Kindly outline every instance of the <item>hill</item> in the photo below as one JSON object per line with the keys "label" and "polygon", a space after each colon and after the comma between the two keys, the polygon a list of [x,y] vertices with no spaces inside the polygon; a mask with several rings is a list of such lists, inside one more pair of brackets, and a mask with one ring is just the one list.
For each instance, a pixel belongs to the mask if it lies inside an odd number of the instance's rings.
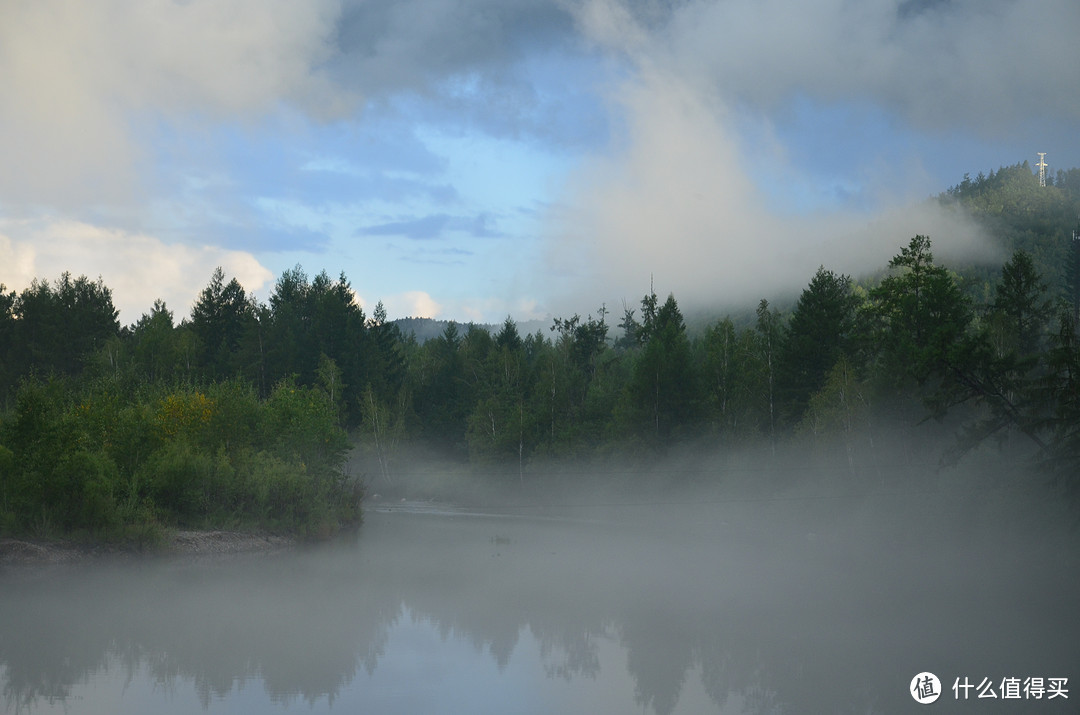
{"label": "hill", "polygon": [[[978,222],[1002,250],[1003,255],[1010,255],[1017,250],[1023,250],[1032,257],[1035,267],[1045,280],[1052,299],[1065,298],[1075,301],[1076,278],[1070,279],[1070,266],[1076,271],[1077,253],[1072,246],[1074,232],[1080,231],[1080,168],[1058,171],[1055,177],[1048,177],[1047,185],[1042,187],[1028,164],[1024,162],[984,174],[980,172],[974,180],[966,174],[961,183],[948,189],[936,198],[942,203],[960,206]],[[1000,276],[998,267],[970,266],[951,266],[956,270],[983,283],[987,293]]]}

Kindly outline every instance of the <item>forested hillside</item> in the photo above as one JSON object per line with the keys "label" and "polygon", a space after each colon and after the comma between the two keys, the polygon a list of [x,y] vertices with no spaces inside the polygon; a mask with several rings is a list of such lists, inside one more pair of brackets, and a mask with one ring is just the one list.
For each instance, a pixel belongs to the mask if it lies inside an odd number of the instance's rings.
{"label": "forested hillside", "polygon": [[[975,179],[965,176],[963,181],[937,197],[943,203],[960,205],[981,224],[1008,256],[1018,249],[1030,255],[1037,270],[1043,277],[1053,298],[1064,295],[1069,290],[1069,301],[1077,300],[1076,254],[1071,245],[1072,233],[1080,227],[1080,168],[1057,172],[1055,177],[1048,176],[1047,186],[1040,186],[1038,179],[1025,162],[985,174],[979,173]],[[998,277],[984,269],[980,277],[991,287]]]}
{"label": "forested hillside", "polygon": [[[781,314],[763,296],[751,326],[722,319],[691,336],[675,296],[649,295],[617,317],[603,310],[553,319],[551,328],[523,335],[510,318],[496,331],[450,323],[439,336],[421,342],[388,321],[381,304],[366,316],[345,276],[308,275],[299,267],[280,275],[268,303],[256,301],[218,269],[185,317],[158,301],[132,326],[120,326],[108,286],[84,277],[41,278],[19,294],[0,287],[0,533],[86,533],[132,539],[163,524],[243,524],[325,534],[357,519],[363,480],[390,484],[415,446],[448,464],[497,471],[511,482],[549,460],[619,454],[648,459],[689,443],[716,450],[796,451],[838,459],[852,477],[880,469],[890,429],[944,417],[950,433],[938,458],[961,460],[968,451],[992,444],[1066,482],[1080,472],[1080,241],[1073,239],[1080,213],[1080,169],[1061,172],[1044,188],[1023,164],[961,182],[934,200],[957,204],[981,222],[1010,258],[997,268],[940,265],[933,257],[933,236],[897,236],[897,254],[875,281],[818,268],[792,309]],[[344,471],[350,442],[361,449],[362,475]]]}

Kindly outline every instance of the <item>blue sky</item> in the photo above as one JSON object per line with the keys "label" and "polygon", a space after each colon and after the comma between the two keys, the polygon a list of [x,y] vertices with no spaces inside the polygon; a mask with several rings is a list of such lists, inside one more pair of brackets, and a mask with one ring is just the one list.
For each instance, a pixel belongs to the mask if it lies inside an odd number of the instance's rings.
{"label": "blue sky", "polygon": [[739,305],[802,288],[818,264],[849,272],[877,268],[915,233],[929,233],[948,255],[980,250],[980,236],[965,221],[918,206],[921,201],[972,174],[1046,155],[1052,170],[1080,166],[1080,66],[1072,49],[1080,32],[1080,7],[1072,0],[820,0],[688,0],[663,4],[652,0],[187,0],[44,0],[0,6],[0,282],[16,290],[65,270],[104,278],[126,323],[134,322],[160,296],[181,319],[218,264],[265,301],[280,273],[300,263],[309,274],[345,272],[367,312],[381,299],[391,314],[496,322],[508,315],[524,320],[635,305],[650,284],[696,307]]}

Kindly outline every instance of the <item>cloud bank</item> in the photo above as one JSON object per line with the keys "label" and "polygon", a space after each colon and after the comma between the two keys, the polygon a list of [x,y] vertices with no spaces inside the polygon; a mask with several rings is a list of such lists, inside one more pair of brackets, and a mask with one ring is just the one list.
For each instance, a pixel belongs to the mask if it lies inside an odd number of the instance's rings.
{"label": "cloud bank", "polygon": [[872,215],[836,213],[816,216],[782,216],[771,214],[767,201],[747,170],[747,160],[717,98],[703,96],[670,76],[652,74],[625,88],[620,97],[628,119],[625,145],[613,156],[596,159],[580,171],[568,193],[568,204],[553,229],[559,237],[548,256],[557,271],[575,284],[567,303],[596,307],[622,298],[634,305],[653,281],[659,293],[674,292],[679,299],[696,306],[745,304],[802,289],[819,265],[855,275],[883,267],[916,232],[932,236],[938,256],[954,258],[989,255],[977,230],[960,215],[923,203],[885,208]]}
{"label": "cloud bank", "polygon": [[137,123],[163,121],[251,120],[285,102],[318,117],[343,117],[355,107],[356,95],[330,81],[323,67],[333,56],[332,38],[341,9],[331,0],[295,3],[284,0],[245,0],[174,2],[170,0],[105,0],[88,4],[77,0],[45,0],[31,3],[4,3],[0,8],[0,141],[5,170],[0,175],[0,195],[7,206],[28,204],[77,209],[96,202],[126,202],[139,195],[148,157]]}
{"label": "cloud bank", "polygon": [[[802,215],[778,212],[764,192],[743,130],[748,119],[796,94],[807,93],[829,101],[872,101],[886,105],[914,124],[930,127],[967,127],[993,135],[1004,132],[1018,113],[1017,98],[1040,98],[1065,115],[1080,117],[1080,103],[1071,87],[1080,86],[1074,66],[1057,75],[1039,63],[1062,55],[1062,18],[1080,18],[1080,8],[1059,2],[913,3],[884,2],[811,4],[775,1],[686,2],[658,15],[614,0],[597,0],[583,5],[578,16],[583,32],[634,68],[611,98],[625,129],[608,151],[585,163],[566,189],[561,210],[552,222],[551,266],[570,286],[562,306],[627,300],[632,306],[653,282],[658,293],[670,292],[695,307],[754,304],[758,299],[790,295],[804,287],[819,265],[857,275],[879,269],[916,233],[931,235],[939,259],[993,258],[977,230],[961,216],[907,196],[876,196],[876,209]],[[1038,47],[1022,56],[1011,39],[1023,14],[1058,25],[1047,36],[1055,48]],[[764,147],[779,172],[797,172],[785,163],[786,146]],[[995,44],[1010,44],[1001,57],[988,50]],[[881,167],[882,171],[911,172],[911,167]]]}
{"label": "cloud bank", "polygon": [[122,324],[132,324],[160,298],[165,301],[177,322],[188,315],[201,290],[208,284],[214,268],[221,266],[228,277],[236,277],[248,292],[257,291],[272,283],[273,275],[249,253],[213,247],[163,243],[155,237],[106,229],[70,220],[29,221],[0,221],[0,265],[7,266],[2,279],[8,290],[22,290],[36,278],[55,280],[65,271],[102,279],[110,290]]}
{"label": "cloud bank", "polygon": [[[828,139],[777,132],[801,101],[813,107],[868,107],[906,131],[938,136],[977,135],[990,142],[1014,136],[1035,117],[1070,128],[1080,122],[1080,67],[1072,52],[1080,32],[1080,8],[1074,0],[679,0],[315,0],[299,3],[288,0],[44,0],[0,3],[0,216],[6,217],[1,279],[10,286],[65,269],[103,276],[123,303],[144,311],[155,297],[187,302],[180,284],[203,285],[213,265],[231,260],[257,285],[265,271],[252,254],[203,246],[207,235],[250,251],[328,250],[331,219],[429,240],[450,233],[514,233],[512,228],[486,221],[507,207],[465,204],[455,169],[413,137],[413,153],[401,151],[418,126],[436,127],[443,135],[522,140],[542,156],[589,153],[563,188],[545,226],[548,262],[518,282],[521,311],[538,312],[557,284],[567,296],[552,309],[576,311],[644,294],[653,275],[658,289],[695,302],[745,302],[803,286],[819,263],[848,272],[880,267],[916,232],[930,234],[941,257],[978,244],[970,228],[944,214],[908,208],[909,190],[894,200],[874,196],[879,210],[796,217],[778,211],[746,142],[750,125],[773,174],[804,185],[813,180],[797,167],[798,140],[818,145]],[[455,313],[444,287],[417,285],[405,276],[399,290],[422,289],[439,300],[401,299],[408,310]],[[917,160],[897,168],[876,157],[891,189],[922,172]],[[353,208],[371,196],[380,197],[380,219]],[[146,249],[153,272],[137,270],[132,245]],[[478,288],[475,300],[455,299],[477,312],[491,298]],[[112,248],[115,266],[80,247]],[[475,261],[466,280],[479,285]],[[351,143],[353,155],[334,153]]]}
{"label": "cloud bank", "polygon": [[622,3],[617,0],[587,0],[579,16],[584,30],[601,44],[665,68],[670,74],[715,88],[731,101],[777,109],[796,92],[830,102],[861,98],[883,106],[924,128],[958,128],[993,135],[1013,130],[1017,124],[1039,113],[1080,120],[1080,64],[1071,60],[1076,34],[1080,29],[1080,6],[1070,0],[824,0],[808,3],[795,0],[690,0],[671,4],[668,12],[658,13],[653,3]]}

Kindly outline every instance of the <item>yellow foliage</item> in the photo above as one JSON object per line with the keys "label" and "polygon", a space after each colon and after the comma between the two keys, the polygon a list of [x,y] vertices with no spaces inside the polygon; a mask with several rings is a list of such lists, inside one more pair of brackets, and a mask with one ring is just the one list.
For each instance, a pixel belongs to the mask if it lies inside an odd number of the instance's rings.
{"label": "yellow foliage", "polygon": [[168,437],[173,437],[182,432],[198,425],[208,423],[212,418],[215,412],[215,406],[214,401],[201,392],[191,393],[173,393],[168,395],[159,402],[157,411],[154,417],[154,422],[164,435]]}

